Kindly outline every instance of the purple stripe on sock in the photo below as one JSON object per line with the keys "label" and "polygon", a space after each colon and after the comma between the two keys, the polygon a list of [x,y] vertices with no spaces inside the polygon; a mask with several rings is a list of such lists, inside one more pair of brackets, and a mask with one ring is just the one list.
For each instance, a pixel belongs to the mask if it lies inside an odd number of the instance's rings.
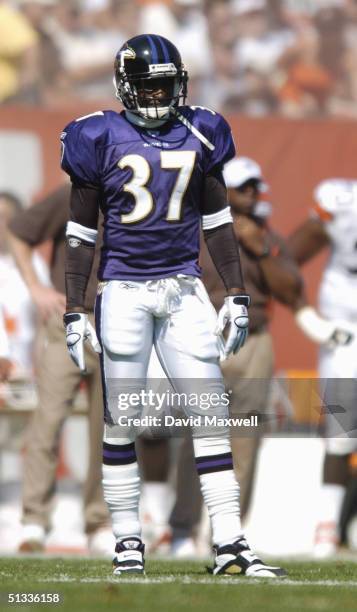
{"label": "purple stripe on sock", "polygon": [[112,451],[104,449],[103,452],[103,456],[109,458],[118,458],[136,457],[136,455],[135,450],[123,451]]}
{"label": "purple stripe on sock", "polygon": [[197,469],[203,468],[218,467],[224,465],[232,465],[233,468],[232,458],[226,458],[224,459],[219,459],[212,461],[207,461],[203,463],[197,463],[196,465]]}

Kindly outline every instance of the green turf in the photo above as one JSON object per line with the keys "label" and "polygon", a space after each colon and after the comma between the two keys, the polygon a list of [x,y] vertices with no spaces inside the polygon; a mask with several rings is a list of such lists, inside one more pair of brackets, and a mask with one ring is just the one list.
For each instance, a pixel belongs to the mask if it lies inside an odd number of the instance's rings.
{"label": "green turf", "polygon": [[[204,563],[194,563],[151,560],[147,562],[147,580],[142,578],[123,581],[119,578],[114,579],[111,573],[110,563],[83,559],[31,558],[1,558],[0,563],[0,610],[43,610],[57,607],[62,612],[91,612],[97,610],[124,612],[135,610],[145,612],[223,612],[244,611],[281,612],[340,611],[357,610],[357,564],[344,561],[329,563],[284,563],[289,572],[288,581],[276,583],[267,580],[259,581],[236,577],[211,578],[206,572]],[[9,604],[7,594],[12,593],[60,593],[61,604]],[[308,584],[311,582],[320,582],[323,584]],[[156,579],[155,585],[149,582]],[[327,580],[332,584],[324,584]]]}

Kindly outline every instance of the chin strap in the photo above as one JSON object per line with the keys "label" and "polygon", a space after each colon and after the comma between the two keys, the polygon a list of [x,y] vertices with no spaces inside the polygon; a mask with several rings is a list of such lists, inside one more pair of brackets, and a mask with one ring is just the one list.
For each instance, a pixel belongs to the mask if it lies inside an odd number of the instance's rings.
{"label": "chin strap", "polygon": [[182,124],[186,126],[210,151],[215,151],[215,146],[196,128],[192,125],[190,121],[185,117],[177,110],[177,109],[173,108],[169,110],[176,118],[180,120]]}

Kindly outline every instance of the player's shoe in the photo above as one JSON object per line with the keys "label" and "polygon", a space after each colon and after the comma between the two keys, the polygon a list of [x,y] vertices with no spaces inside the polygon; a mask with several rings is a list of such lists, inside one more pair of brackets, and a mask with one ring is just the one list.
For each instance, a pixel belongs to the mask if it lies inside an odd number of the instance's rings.
{"label": "player's shoe", "polygon": [[313,557],[317,559],[326,559],[334,557],[336,554],[338,546],[338,531],[336,523],[332,522],[325,522],[319,524],[316,529],[314,546],[313,551]]}
{"label": "player's shoe", "polygon": [[144,564],[145,566],[144,555],[145,547],[140,538],[134,537],[127,537],[117,542],[115,549],[115,556],[113,560],[113,574],[117,576],[132,574],[144,574]]}
{"label": "player's shoe", "polygon": [[208,570],[214,575],[235,575],[240,574],[248,577],[261,578],[281,578],[287,575],[286,571],[282,568],[269,566],[263,563],[251,550],[245,538],[240,538],[231,544],[218,547],[214,547],[215,555],[214,567]]}

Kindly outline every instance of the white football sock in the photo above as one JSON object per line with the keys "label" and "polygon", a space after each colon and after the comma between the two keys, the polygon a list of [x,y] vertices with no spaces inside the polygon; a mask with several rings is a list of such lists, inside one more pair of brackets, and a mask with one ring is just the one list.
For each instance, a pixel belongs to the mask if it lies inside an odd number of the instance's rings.
{"label": "white football sock", "polygon": [[232,465],[230,442],[228,438],[212,438],[194,438],[194,449],[197,468],[200,480],[202,494],[210,516],[213,540],[214,545],[220,546],[231,543],[243,536],[240,518],[239,495],[239,485],[235,477]]}
{"label": "white football sock", "polygon": [[127,465],[103,465],[103,486],[104,498],[108,506],[112,520],[113,532],[117,540],[129,536],[141,537],[141,528],[139,520],[139,512],[140,482],[139,471],[137,462]]}
{"label": "white football sock", "polygon": [[140,480],[138,464],[136,459],[135,444],[131,438],[114,438],[110,437],[105,434],[103,444],[103,488],[104,498],[108,506],[111,515],[113,532],[117,540],[130,536],[141,538],[141,528],[139,518]]}

